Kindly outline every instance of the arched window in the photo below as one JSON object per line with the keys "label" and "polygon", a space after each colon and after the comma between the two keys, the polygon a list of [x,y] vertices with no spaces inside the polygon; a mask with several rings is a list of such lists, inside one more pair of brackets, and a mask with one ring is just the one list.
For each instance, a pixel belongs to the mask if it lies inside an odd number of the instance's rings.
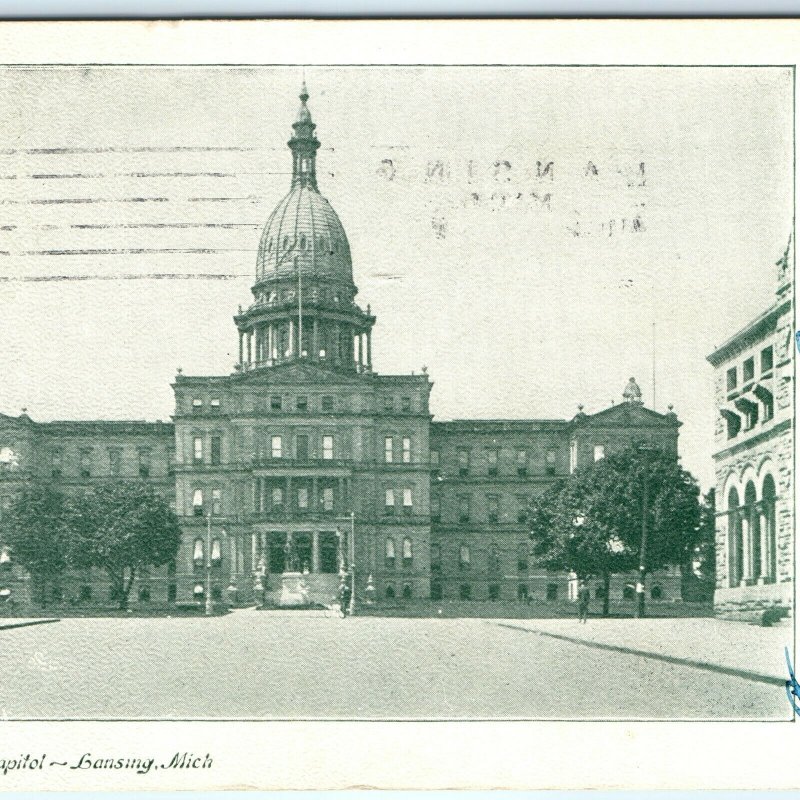
{"label": "arched window", "polygon": [[529,548],[528,544],[523,542],[518,545],[517,556],[517,569],[518,573],[527,573],[529,566],[528,556]]}
{"label": "arched window", "polygon": [[268,243],[268,252],[270,252],[272,251],[273,243],[273,238],[270,237]]}
{"label": "arched window", "polygon": [[498,547],[495,543],[491,543],[489,550],[487,567],[489,572],[493,574],[500,572],[500,561]]}
{"label": "arched window", "polygon": [[289,238],[288,236],[284,236],[283,241],[283,248],[284,250],[288,249],[289,243]]}
{"label": "arched window", "polygon": [[325,238],[321,236],[320,236],[318,240],[318,246],[320,251],[324,251],[325,247]]}
{"label": "arched window", "polygon": [[729,491],[727,500],[728,520],[728,552],[729,568],[728,572],[729,586],[733,588],[740,586],[742,578],[742,548],[741,513],[739,507],[739,497],[737,489],[733,486]]}
{"label": "arched window", "polygon": [[194,586],[193,591],[193,596],[197,599],[203,596],[204,592],[204,588],[202,584],[199,583]]}
{"label": "arched window", "polygon": [[385,597],[388,599],[394,599],[396,595],[395,594],[395,590],[393,586],[392,585],[388,585],[385,590]]}
{"label": "arched window", "polygon": [[193,558],[193,562],[202,562],[204,559],[204,543],[201,537],[196,538],[194,543]]}
{"label": "arched window", "polygon": [[307,241],[306,236],[305,234],[301,234],[300,239],[300,247],[301,251],[306,249]]}
{"label": "arched window", "polygon": [[403,599],[408,600],[412,599],[412,588],[410,584],[404,584],[402,592]]}
{"label": "arched window", "polygon": [[774,582],[777,573],[776,552],[776,492],[774,478],[768,474],[764,479],[762,486],[762,506],[764,534],[766,554],[765,562],[767,567],[765,577]]}
{"label": "arched window", "polygon": [[403,563],[404,567],[409,567],[413,561],[413,557],[412,540],[408,537],[403,538]]}
{"label": "arched window", "polygon": [[466,545],[461,545],[459,551],[459,568],[462,570],[469,570],[470,566],[470,548]]}
{"label": "arched window", "polygon": [[216,566],[220,565],[222,560],[221,545],[220,539],[216,538],[212,542],[211,553],[211,557],[212,565]]}
{"label": "arched window", "polygon": [[12,560],[10,550],[8,546],[4,545],[0,548],[0,566],[10,566]]}
{"label": "arched window", "polygon": [[653,585],[651,589],[651,599],[656,600],[660,600],[663,596],[663,592],[661,586],[657,585]]}
{"label": "arched window", "polygon": [[393,538],[390,537],[386,539],[385,557],[386,567],[388,569],[394,569],[396,556],[395,549],[395,543]]}

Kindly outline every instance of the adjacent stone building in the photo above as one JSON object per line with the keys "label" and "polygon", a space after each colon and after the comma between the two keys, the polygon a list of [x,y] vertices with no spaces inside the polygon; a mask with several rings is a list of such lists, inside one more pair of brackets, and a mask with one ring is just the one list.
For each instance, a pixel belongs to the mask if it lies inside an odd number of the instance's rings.
{"label": "adjacent stone building", "polygon": [[772,604],[792,607],[794,558],[793,417],[794,388],[792,270],[789,246],[778,264],[776,302],[707,357],[715,370],[715,405],[717,411],[715,437],[717,572],[715,607],[720,615],[752,616]]}
{"label": "adjacent stone building", "polygon": [[[358,304],[348,239],[337,214],[319,191],[316,174],[317,140],[304,89],[289,145],[293,166],[291,188],[267,221],[260,239],[252,303],[234,317],[239,337],[239,361],[232,374],[219,376],[176,375],[173,423],[115,422],[34,422],[26,416],[0,418],[0,512],[26,481],[51,481],[70,491],[104,480],[144,480],[155,484],[168,496],[182,524],[183,540],[177,561],[140,579],[133,601],[185,602],[204,598],[207,562],[211,559],[211,594],[246,602],[263,595],[276,601],[286,568],[303,572],[312,599],[327,603],[336,594],[340,569],[354,567],[357,595],[398,602],[415,598],[550,601],[567,598],[568,576],[540,571],[532,560],[525,515],[529,499],[559,477],[628,443],[649,442],[676,454],[679,423],[674,413],[660,414],[643,406],[638,386],[631,378],[621,403],[591,415],[580,411],[572,420],[476,420],[432,421],[429,405],[432,384],[427,374],[381,375],[373,371],[371,331],[376,317]],[[54,592],[82,599],[99,597],[108,589],[99,575],[72,575]],[[6,548],[0,555],[2,585],[17,595],[25,595],[25,580]],[[681,593],[678,569],[652,576],[652,597],[672,600]],[[611,590],[621,597],[633,589],[622,577]]]}

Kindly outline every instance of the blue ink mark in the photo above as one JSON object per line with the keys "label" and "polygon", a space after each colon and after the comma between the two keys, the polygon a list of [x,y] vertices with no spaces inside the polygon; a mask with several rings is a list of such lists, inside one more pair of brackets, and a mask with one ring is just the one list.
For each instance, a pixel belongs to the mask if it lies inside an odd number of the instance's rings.
{"label": "blue ink mark", "polygon": [[796,331],[795,335],[796,343],[799,351],[800,349],[800,331]]}
{"label": "blue ink mark", "polygon": [[785,649],[785,656],[789,673],[790,679],[785,682],[787,696],[792,707],[795,715],[800,714],[800,708],[796,701],[800,699],[800,686],[795,676],[789,655],[788,646]]}

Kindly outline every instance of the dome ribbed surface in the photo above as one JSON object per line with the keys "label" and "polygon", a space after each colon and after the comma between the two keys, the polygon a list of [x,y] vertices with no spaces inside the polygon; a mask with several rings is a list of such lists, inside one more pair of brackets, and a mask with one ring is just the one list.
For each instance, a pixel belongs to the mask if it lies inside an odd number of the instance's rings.
{"label": "dome ribbed surface", "polygon": [[328,201],[314,189],[304,186],[296,186],[280,202],[270,216],[263,230],[258,251],[256,273],[257,283],[291,273],[301,267],[304,274],[310,271],[322,277],[352,282],[352,263],[349,245],[342,223]]}

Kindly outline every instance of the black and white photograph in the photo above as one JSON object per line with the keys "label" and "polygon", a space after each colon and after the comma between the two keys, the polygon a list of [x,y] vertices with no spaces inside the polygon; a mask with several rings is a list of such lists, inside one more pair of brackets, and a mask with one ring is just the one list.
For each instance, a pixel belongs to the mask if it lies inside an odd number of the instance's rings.
{"label": "black and white photograph", "polygon": [[3,646],[0,714],[4,720],[567,720],[792,720],[800,688],[787,683],[794,657],[794,66],[329,64],[7,64],[0,67],[0,371],[0,636]]}

